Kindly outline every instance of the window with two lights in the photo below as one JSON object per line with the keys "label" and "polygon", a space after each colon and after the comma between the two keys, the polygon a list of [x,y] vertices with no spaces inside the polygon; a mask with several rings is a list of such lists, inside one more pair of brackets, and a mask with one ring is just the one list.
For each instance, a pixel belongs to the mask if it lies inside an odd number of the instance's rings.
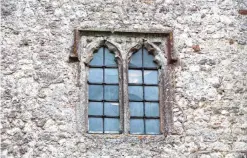
{"label": "window with two lights", "polygon": [[[116,59],[114,54],[106,47],[100,47],[94,54],[93,58],[88,65],[89,69],[88,80],[88,133],[122,133],[123,125],[121,118],[126,115],[121,115],[124,111],[119,109],[123,106],[129,106],[129,117],[123,119],[129,119],[129,134],[149,134],[153,135],[160,134],[160,117],[159,82],[159,71],[160,67],[154,61],[154,56],[148,52],[146,48],[143,45],[140,49],[133,53],[127,65],[127,71],[119,71],[120,66]],[[128,99],[128,105],[120,105],[119,98],[127,95]],[[119,93],[119,90],[124,87],[121,83],[128,84],[126,92],[127,94]],[[121,82],[123,74],[120,73],[126,73],[128,83]]]}

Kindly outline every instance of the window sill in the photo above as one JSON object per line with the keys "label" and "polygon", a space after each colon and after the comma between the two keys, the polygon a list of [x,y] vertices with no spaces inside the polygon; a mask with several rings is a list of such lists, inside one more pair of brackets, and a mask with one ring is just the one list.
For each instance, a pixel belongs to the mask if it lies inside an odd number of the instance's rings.
{"label": "window sill", "polygon": [[88,138],[93,139],[107,139],[112,140],[110,139],[122,140],[127,142],[131,141],[129,142],[136,141],[142,141],[151,142],[156,141],[163,140],[167,137],[163,134],[153,135],[139,135],[135,134],[137,135],[129,134],[106,134],[90,133],[84,133],[83,135]]}

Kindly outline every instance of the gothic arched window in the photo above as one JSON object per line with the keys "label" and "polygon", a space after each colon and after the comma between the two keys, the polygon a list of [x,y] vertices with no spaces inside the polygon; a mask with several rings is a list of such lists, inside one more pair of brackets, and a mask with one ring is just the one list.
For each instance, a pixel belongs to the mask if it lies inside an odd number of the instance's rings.
{"label": "gothic arched window", "polygon": [[158,87],[159,81],[159,67],[154,61],[153,55],[149,54],[146,48],[142,46],[138,51],[133,53],[130,59],[128,71],[128,93],[129,99],[130,121],[130,134],[160,134],[160,122],[159,89],[159,85]]}
{"label": "gothic arched window", "polygon": [[114,54],[110,52],[107,47],[100,47],[94,54],[93,58],[89,64],[88,87],[89,92],[88,95],[88,133],[120,133],[121,125],[120,125],[119,90],[119,77],[118,66]]}
{"label": "gothic arched window", "polygon": [[114,44],[106,40],[100,40],[88,46],[87,50],[90,50],[87,57],[81,56],[81,59],[85,62],[81,65],[81,69],[88,73],[81,73],[81,88],[83,92],[81,96],[81,104],[79,104],[77,116],[85,126],[78,127],[89,133],[98,133],[102,134],[113,133],[118,134],[149,135],[159,135],[171,133],[172,120],[171,101],[170,92],[171,90],[169,82],[170,74],[171,70],[167,69],[166,60],[158,47],[152,43],[146,41],[140,42],[130,49],[126,48],[125,50],[129,50],[128,52],[124,52],[120,45]]}

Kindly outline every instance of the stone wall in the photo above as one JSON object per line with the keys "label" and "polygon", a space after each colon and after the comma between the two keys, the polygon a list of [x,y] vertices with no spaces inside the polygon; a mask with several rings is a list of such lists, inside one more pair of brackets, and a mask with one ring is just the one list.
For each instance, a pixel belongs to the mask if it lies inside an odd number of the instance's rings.
{"label": "stone wall", "polygon": [[[243,8],[245,4],[238,1],[226,0],[104,0],[1,0],[1,30],[2,34],[1,77],[1,157],[11,158],[26,157],[44,158],[51,157],[155,157],[169,157],[173,158],[182,157],[218,158],[223,157],[232,158],[245,158],[247,153],[247,16],[238,14],[239,7]],[[175,66],[175,78],[174,82],[175,94],[175,100],[173,108],[174,114],[174,124],[175,132],[167,137],[153,136],[133,136],[129,135],[97,136],[84,134],[76,130],[76,105],[79,101],[78,68],[79,62],[69,62],[69,54],[72,50],[73,40],[73,30],[78,27],[87,28],[126,29],[161,29],[165,27],[173,27],[174,43],[174,51],[178,56],[178,61]]]}

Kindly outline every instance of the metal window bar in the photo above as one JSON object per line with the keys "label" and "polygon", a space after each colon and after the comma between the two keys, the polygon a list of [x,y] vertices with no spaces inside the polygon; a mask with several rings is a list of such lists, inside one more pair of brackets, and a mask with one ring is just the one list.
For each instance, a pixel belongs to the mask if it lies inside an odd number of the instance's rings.
{"label": "metal window bar", "polygon": [[154,68],[150,67],[129,67],[129,69],[134,70],[157,70],[161,68],[159,67],[154,67],[156,68],[152,67]]}
{"label": "metal window bar", "polygon": [[142,99],[144,100],[129,100],[129,102],[150,102],[159,103],[159,100],[148,100]]}
{"label": "metal window bar", "polygon": [[[94,83],[87,81],[88,85],[102,85],[103,87],[103,98],[105,98],[104,89],[106,84],[107,85],[119,85],[119,83],[105,83],[105,68],[110,68],[114,69],[119,67],[115,66],[106,66],[105,63],[105,51],[106,47],[103,47],[103,65],[101,66],[95,66],[88,64],[87,66],[90,68],[102,68],[103,70],[103,82],[101,83]],[[120,119],[120,114],[119,112],[119,116],[109,116],[104,114],[105,109],[104,104],[107,102],[112,102],[116,103],[117,101],[119,104],[119,100],[104,100],[106,99],[100,100],[90,100],[89,98],[89,102],[102,102],[103,104],[103,115],[88,115],[89,118],[102,118],[103,120],[103,129],[102,133],[105,134],[105,128],[104,126],[105,118],[116,118]],[[90,133],[95,133],[93,130],[93,132],[87,131]],[[121,133],[121,131],[118,131],[118,133]],[[111,134],[111,133],[107,133],[107,134]],[[114,133],[112,133],[112,134],[116,134]]]}
{"label": "metal window bar", "polygon": [[[142,72],[142,83],[128,83],[129,86],[142,86],[143,88],[143,100],[138,101],[136,100],[130,100],[129,98],[129,102],[143,102],[143,116],[130,116],[130,119],[143,119],[144,121],[144,134],[147,135],[155,135],[155,134],[147,134],[146,129],[146,119],[156,119],[160,120],[160,116],[157,117],[145,116],[145,102],[150,102],[159,103],[159,100],[145,100],[145,93],[144,86],[158,86],[158,84],[145,84],[144,81],[144,70],[157,70],[161,68],[159,67],[156,68],[144,67],[144,56],[143,49],[144,51],[144,46],[142,46],[142,67],[129,67],[129,70],[141,70]],[[159,134],[156,134],[156,136],[157,135]]]}
{"label": "metal window bar", "polygon": [[119,85],[119,83],[103,83],[105,82],[101,83],[93,83],[88,81],[87,83],[90,85]]}
{"label": "metal window bar", "polygon": [[158,86],[158,84],[152,84],[138,83],[130,83],[127,85],[132,86]]}
{"label": "metal window bar", "polygon": [[119,100],[89,100],[89,102],[104,102],[115,103]]}
{"label": "metal window bar", "polygon": [[100,118],[119,118],[119,116],[115,116],[103,115],[89,115],[89,117]]}
{"label": "metal window bar", "polygon": [[88,65],[89,68],[110,68],[111,70],[111,68],[115,69],[119,67],[113,66],[103,66],[105,65],[101,66],[96,66]]}

